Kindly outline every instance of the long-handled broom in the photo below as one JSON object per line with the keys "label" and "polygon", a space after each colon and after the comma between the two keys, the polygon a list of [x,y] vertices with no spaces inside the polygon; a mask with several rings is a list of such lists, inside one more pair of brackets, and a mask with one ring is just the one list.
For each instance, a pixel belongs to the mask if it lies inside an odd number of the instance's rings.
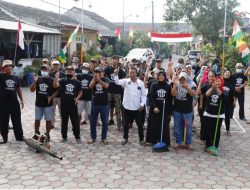
{"label": "long-handled broom", "polygon": [[156,152],[161,152],[168,151],[168,147],[167,146],[163,141],[163,133],[164,121],[165,113],[164,115],[165,111],[165,99],[163,102],[163,111],[162,118],[161,133],[161,137],[160,142],[154,145],[153,146],[153,151]]}
{"label": "long-handled broom", "polygon": [[218,156],[219,152],[216,146],[215,147],[217,133],[218,131],[219,119],[221,118],[219,118],[221,110],[222,100],[220,100],[219,107],[218,116],[217,118],[215,132],[214,137],[213,146],[208,147],[207,152],[212,155],[217,156]]}

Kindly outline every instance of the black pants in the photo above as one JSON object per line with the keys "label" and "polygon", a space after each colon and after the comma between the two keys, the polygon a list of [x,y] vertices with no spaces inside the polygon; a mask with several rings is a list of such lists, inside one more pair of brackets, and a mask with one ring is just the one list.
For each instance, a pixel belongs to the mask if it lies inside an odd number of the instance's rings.
{"label": "black pants", "polygon": [[151,143],[152,143],[152,138],[151,129],[152,125],[151,118],[152,120],[151,115],[153,113],[153,109],[150,107],[149,111],[149,115],[147,119],[147,125],[148,123],[147,127],[146,138],[146,142]]}
{"label": "black pants", "polygon": [[225,109],[226,107],[225,112],[225,120],[226,130],[229,131],[230,129],[230,123],[232,108],[230,104],[229,102],[229,104],[225,104]]}
{"label": "black pants", "polygon": [[[151,121],[153,121],[151,125],[151,140],[152,144],[156,144],[156,143],[160,142],[161,138],[161,134],[162,120],[162,114],[161,112],[159,113],[152,113],[151,116]],[[169,146],[170,146],[170,138],[169,123],[170,118],[166,115],[164,116],[163,127],[163,135],[162,141]]]}
{"label": "black pants", "polygon": [[[206,137],[206,147],[208,147],[212,146],[214,142],[214,138],[216,126],[217,118],[205,117],[204,116],[204,120],[206,124],[205,123]],[[221,127],[223,119],[219,119],[218,127],[217,132],[215,143],[215,145],[218,149],[219,146],[220,136]]]}
{"label": "black pants", "polygon": [[80,137],[80,131],[79,120],[77,107],[74,103],[68,104],[66,104],[62,102],[61,105],[61,118],[62,116],[61,130],[62,138],[67,139],[68,124],[69,118],[70,118],[72,125],[72,127],[73,133],[76,139],[79,139]]}
{"label": "black pants", "polygon": [[125,116],[124,121],[125,121],[124,128],[124,133],[123,137],[124,139],[128,139],[129,137],[129,124],[134,122],[132,121],[136,120],[135,121],[138,127],[138,131],[139,139],[141,142],[144,138],[143,127],[142,117],[142,113],[138,110],[134,111],[128,110],[124,108],[124,118]]}
{"label": "black pants", "polygon": [[236,96],[238,100],[239,106],[239,118],[241,119],[245,118],[244,109],[244,104],[245,94],[244,93],[242,94],[237,94],[237,96]]}
{"label": "black pants", "polygon": [[18,140],[23,139],[23,131],[21,121],[21,113],[19,101],[16,99],[12,100],[14,99],[8,100],[2,99],[0,105],[1,106],[0,111],[0,127],[1,135],[4,141],[7,141],[8,139],[9,125],[9,119],[11,118],[12,123],[13,127],[14,134],[17,141]]}
{"label": "black pants", "polygon": [[203,117],[204,112],[204,108],[200,109],[198,111],[200,119],[201,126],[199,127],[201,127],[200,130],[200,140],[203,140],[203,142],[206,138],[205,124],[204,119],[204,115]]}

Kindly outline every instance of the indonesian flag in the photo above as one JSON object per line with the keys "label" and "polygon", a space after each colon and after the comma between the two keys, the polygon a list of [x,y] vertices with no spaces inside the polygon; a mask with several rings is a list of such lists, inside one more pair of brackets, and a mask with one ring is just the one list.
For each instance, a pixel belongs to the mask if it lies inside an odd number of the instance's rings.
{"label": "indonesian flag", "polygon": [[151,41],[166,42],[170,43],[179,42],[192,42],[193,40],[192,34],[188,33],[184,33],[176,34],[174,33],[164,34],[152,32],[150,33],[149,34],[150,39],[151,37]]}
{"label": "indonesian flag", "polygon": [[18,29],[17,42],[18,46],[23,50],[25,49],[24,42],[24,35],[21,24],[20,19],[18,22]]}
{"label": "indonesian flag", "polygon": [[115,31],[115,35],[118,37],[119,41],[121,37],[121,33],[120,28],[121,27],[117,26]]}
{"label": "indonesian flag", "polygon": [[243,36],[242,31],[237,21],[237,20],[234,21],[233,30],[233,34],[232,34],[234,41],[235,41],[239,40],[242,36],[242,34]]}

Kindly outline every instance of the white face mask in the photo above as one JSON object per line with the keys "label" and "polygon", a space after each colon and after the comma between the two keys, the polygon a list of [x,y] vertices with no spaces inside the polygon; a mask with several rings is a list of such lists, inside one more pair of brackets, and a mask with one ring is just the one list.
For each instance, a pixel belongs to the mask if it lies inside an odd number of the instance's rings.
{"label": "white face mask", "polygon": [[43,77],[47,77],[49,75],[47,71],[41,71],[41,76]]}
{"label": "white face mask", "polygon": [[137,70],[138,73],[140,70],[140,68],[136,68]]}
{"label": "white face mask", "polygon": [[181,63],[177,63],[177,67],[179,68],[183,66]]}
{"label": "white face mask", "polygon": [[88,74],[88,70],[82,70],[83,75],[84,74]]}
{"label": "white face mask", "polygon": [[237,74],[238,73],[242,73],[243,71],[243,69],[236,69]]}

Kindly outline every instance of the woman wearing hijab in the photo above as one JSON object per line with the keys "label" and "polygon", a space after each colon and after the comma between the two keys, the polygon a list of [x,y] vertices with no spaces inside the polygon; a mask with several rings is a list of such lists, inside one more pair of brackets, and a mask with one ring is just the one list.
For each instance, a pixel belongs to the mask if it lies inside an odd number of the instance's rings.
{"label": "woman wearing hijab", "polygon": [[[152,110],[151,119],[154,123],[151,127],[151,140],[152,144],[155,144],[161,141],[161,137],[162,116],[164,119],[163,126],[163,141],[169,148],[170,144],[170,140],[169,125],[168,119],[169,120],[171,115],[172,109],[172,102],[171,87],[166,81],[166,74],[164,71],[160,71],[157,76],[157,82],[153,83],[151,87],[150,94],[150,107]],[[165,105],[164,116],[163,116],[163,103],[165,100]]]}

